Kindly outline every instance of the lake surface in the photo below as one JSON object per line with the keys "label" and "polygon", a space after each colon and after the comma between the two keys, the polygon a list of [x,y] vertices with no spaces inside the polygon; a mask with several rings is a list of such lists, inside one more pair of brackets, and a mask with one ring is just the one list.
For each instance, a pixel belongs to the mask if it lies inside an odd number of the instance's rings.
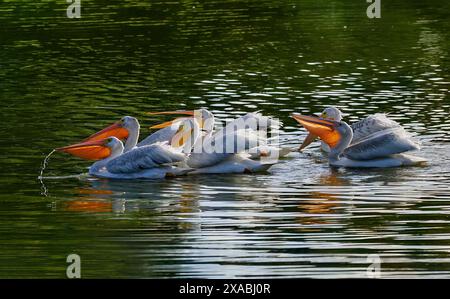
{"label": "lake surface", "polygon": [[[81,256],[83,278],[187,277],[232,278],[366,277],[369,253],[381,257],[381,277],[450,277],[450,190],[449,1],[382,1],[382,19],[368,19],[366,15],[367,1],[277,1],[273,0],[231,1],[82,1],[81,19],[68,19],[65,15],[66,1],[3,1],[0,5],[0,113],[3,133],[0,139],[0,278],[64,278],[66,274],[66,257],[73,252]],[[78,141],[125,115],[136,116],[141,122],[143,136],[151,132],[146,128],[169,118],[145,115],[149,111],[207,108],[222,122],[257,109],[284,122],[281,138],[284,145],[298,146],[306,133],[289,116],[291,112],[315,113],[330,105],[336,105],[346,114],[345,120],[352,122],[376,112],[385,112],[406,127],[424,145],[419,155],[429,159],[428,166],[375,170],[331,169],[316,144],[303,153],[295,152],[263,174],[190,176],[153,181],[119,181],[94,179],[83,175],[90,163],[59,153],[52,155],[44,175],[64,178],[44,180],[45,190],[37,178],[44,158],[52,149]]]}

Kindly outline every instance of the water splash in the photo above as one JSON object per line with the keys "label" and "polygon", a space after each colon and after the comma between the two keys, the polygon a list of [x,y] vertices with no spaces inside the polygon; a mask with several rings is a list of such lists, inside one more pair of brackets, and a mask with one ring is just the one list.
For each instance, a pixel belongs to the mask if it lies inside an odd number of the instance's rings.
{"label": "water splash", "polygon": [[48,190],[45,185],[43,179],[44,179],[43,175],[44,171],[48,164],[48,163],[50,156],[57,150],[52,150],[45,158],[42,164],[40,171],[40,175],[38,177],[39,182],[40,180],[41,188],[41,195],[46,196],[44,197],[48,196]]}

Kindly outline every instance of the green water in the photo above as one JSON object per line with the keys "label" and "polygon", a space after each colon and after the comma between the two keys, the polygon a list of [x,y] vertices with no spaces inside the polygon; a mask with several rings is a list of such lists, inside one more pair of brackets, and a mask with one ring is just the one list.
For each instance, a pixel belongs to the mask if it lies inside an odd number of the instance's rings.
{"label": "green water", "polygon": [[[226,278],[265,277],[366,277],[367,254],[377,254],[382,258],[381,277],[450,277],[450,192],[449,1],[382,1],[381,19],[368,19],[366,15],[367,1],[277,1],[273,0],[187,1],[82,1],[81,19],[67,19],[65,0],[27,1],[0,1],[0,112],[2,127],[0,142],[0,278],[37,278],[66,277],[67,254],[78,253],[82,262],[82,277],[203,277]],[[43,159],[52,149],[78,141],[125,115],[137,116],[142,126],[141,135],[149,134],[148,126],[169,119],[145,115],[146,111],[209,108],[221,122],[256,109],[283,121],[282,143],[297,146],[306,133],[288,116],[293,111],[308,114],[321,111],[328,104],[340,107],[350,122],[375,112],[387,112],[424,144],[420,155],[429,159],[428,167],[375,170],[330,169],[316,145],[304,153],[294,153],[262,175],[216,175],[183,177],[154,181],[112,181],[90,178],[84,175],[89,163],[59,153],[52,155],[44,175],[63,178],[44,179],[45,189],[37,179]]]}

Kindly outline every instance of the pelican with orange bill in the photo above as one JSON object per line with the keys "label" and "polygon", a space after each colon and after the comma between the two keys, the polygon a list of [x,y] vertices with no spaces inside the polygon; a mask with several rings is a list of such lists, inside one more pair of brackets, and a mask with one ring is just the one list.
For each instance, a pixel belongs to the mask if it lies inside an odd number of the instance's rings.
{"label": "pelican with orange bill", "polygon": [[113,127],[110,131],[95,134],[83,142],[56,149],[57,151],[64,152],[83,159],[96,161],[89,169],[89,174],[96,177],[119,179],[147,179],[162,178],[168,176],[174,176],[185,174],[192,169],[183,166],[187,156],[182,149],[189,151],[197,139],[199,134],[198,123],[193,119],[187,119],[182,122],[178,131],[172,138],[170,145],[166,142],[163,143],[159,142],[149,145],[137,147],[125,152],[123,142],[114,136],[101,139],[101,135],[113,132],[122,132]]}
{"label": "pelican with orange bill", "polygon": [[311,143],[317,137],[329,146],[330,150],[329,155],[329,161],[330,165],[335,166],[363,168],[377,168],[407,166],[422,164],[427,161],[425,159],[405,154],[407,152],[420,149],[419,145],[403,127],[383,114],[377,114],[366,122],[366,126],[372,124],[370,132],[355,142],[353,129],[345,122],[341,120],[337,121],[313,116],[307,116],[294,113],[291,116],[304,127],[309,133],[301,147],[302,150]]}

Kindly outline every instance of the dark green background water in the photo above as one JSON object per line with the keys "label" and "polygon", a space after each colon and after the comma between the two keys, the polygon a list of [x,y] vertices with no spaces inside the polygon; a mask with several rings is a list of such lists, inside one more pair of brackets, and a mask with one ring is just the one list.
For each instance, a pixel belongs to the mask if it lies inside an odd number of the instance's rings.
{"label": "dark green background water", "polygon": [[[382,277],[450,277],[450,193],[449,4],[448,0],[416,1],[404,0],[382,1],[381,19],[368,19],[366,15],[367,1],[308,0],[302,1],[142,1],[82,0],[82,19],[67,19],[65,0],[25,1],[0,1],[0,107],[2,130],[0,141],[0,277],[65,277],[67,255],[74,252],[81,256],[83,277],[366,277],[367,254],[378,254],[382,260]],[[305,134],[288,115],[294,111],[308,114],[321,111],[326,105],[336,105],[344,111],[349,123],[374,112],[385,112],[401,123],[423,143],[422,156],[430,160],[428,167],[376,170],[331,170],[316,146],[305,153],[295,153],[264,175],[211,175],[152,181],[123,182],[92,179],[85,176],[44,180],[49,196],[44,196],[37,177],[44,157],[53,149],[79,140],[126,115],[138,117],[147,136],[148,126],[167,119],[146,116],[145,111],[206,107],[223,121],[256,109],[284,121],[283,144],[296,145]],[[54,154],[44,175],[63,176],[85,173],[89,164],[66,155]]]}

